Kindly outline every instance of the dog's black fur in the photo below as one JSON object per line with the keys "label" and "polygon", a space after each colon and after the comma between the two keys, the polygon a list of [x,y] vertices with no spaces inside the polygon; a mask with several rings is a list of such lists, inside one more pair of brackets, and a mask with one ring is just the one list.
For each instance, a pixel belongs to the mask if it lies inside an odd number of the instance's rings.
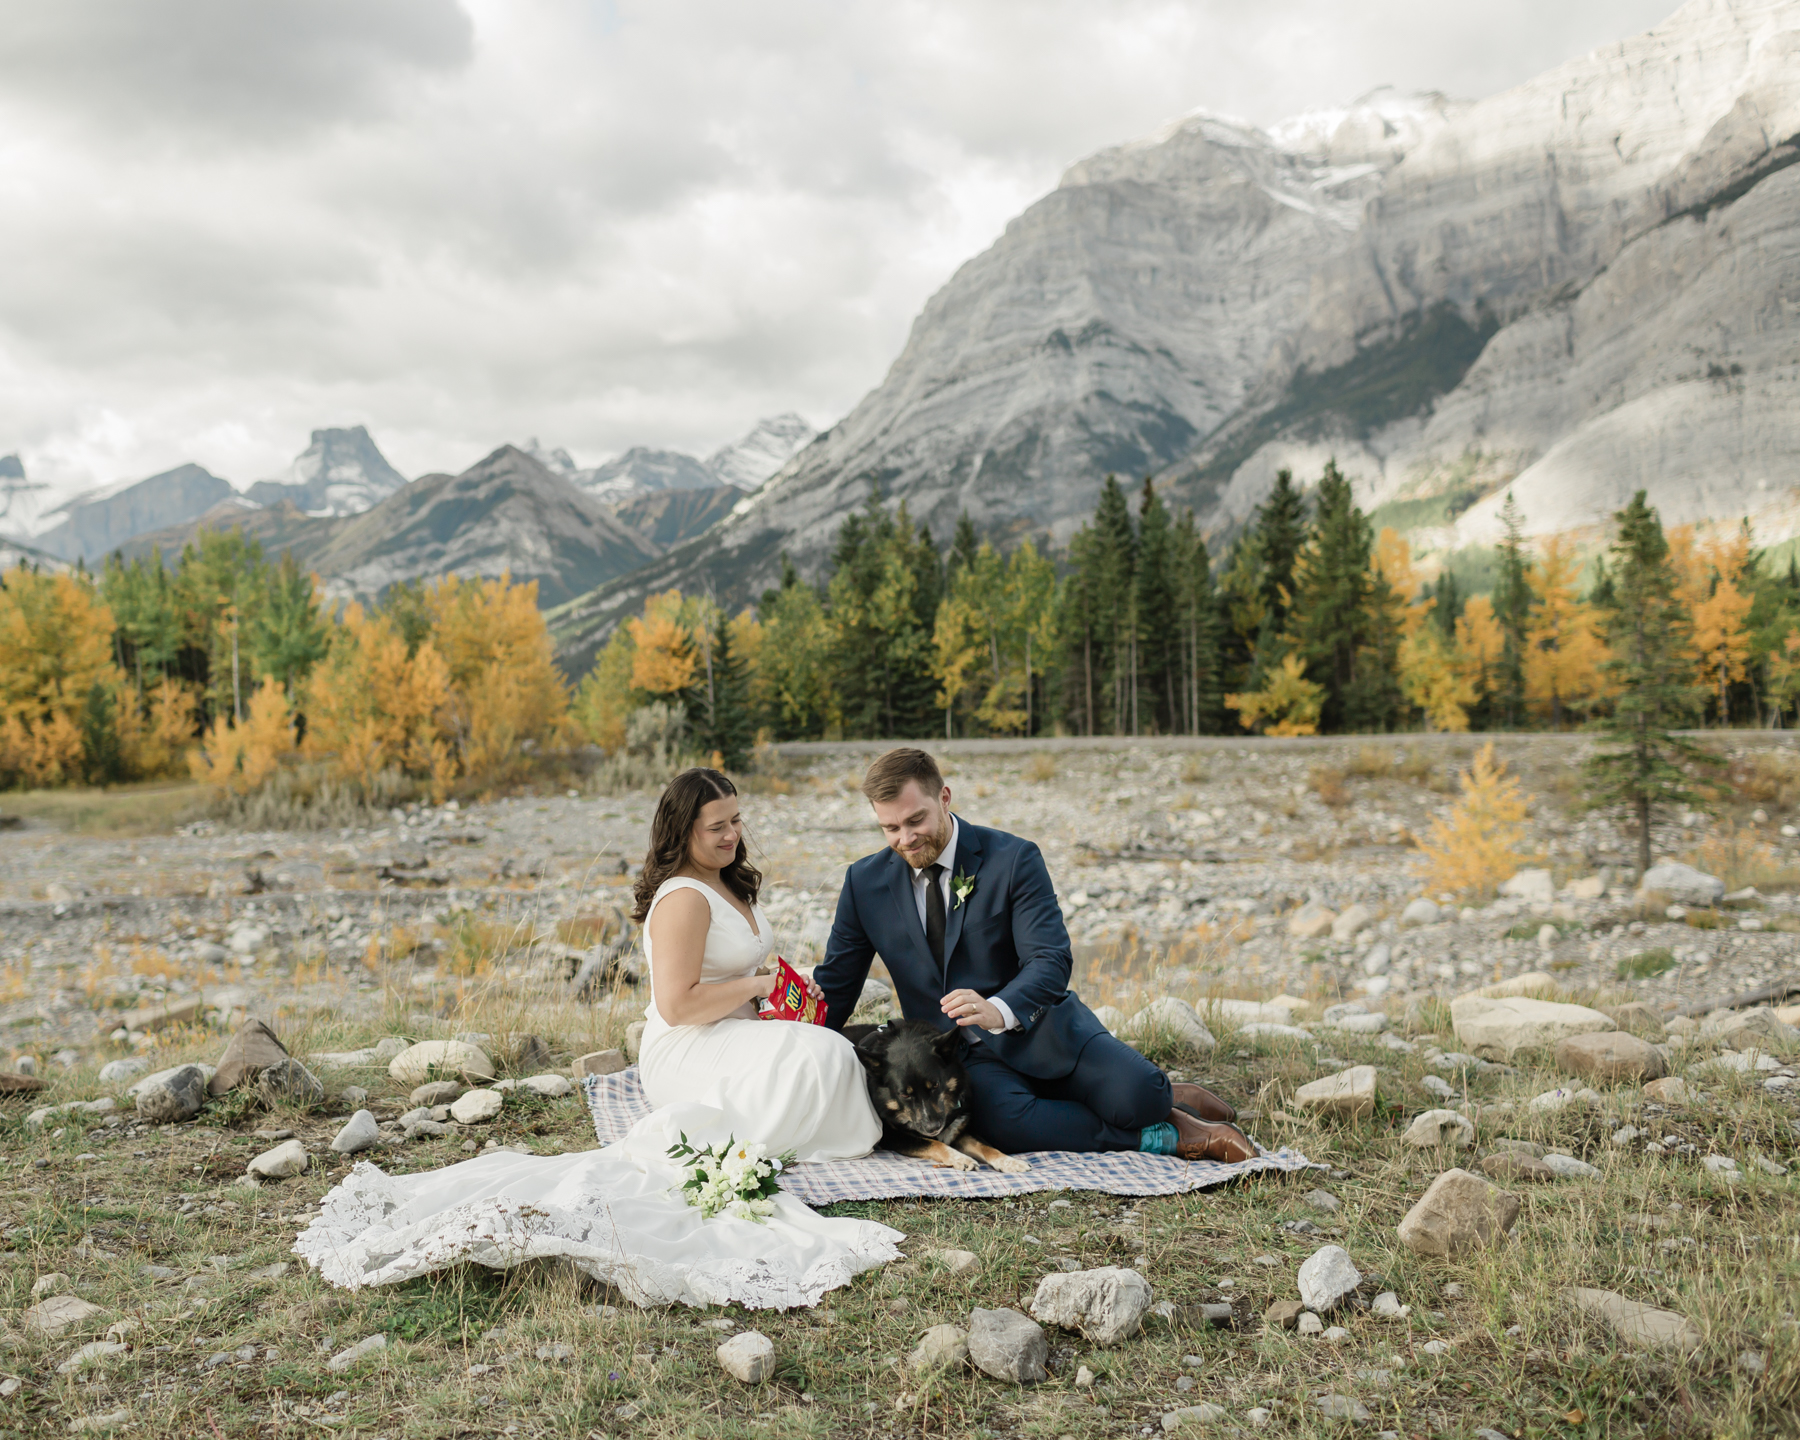
{"label": "dog's black fur", "polygon": [[975,1169],[977,1160],[1008,1173],[1028,1170],[1027,1164],[989,1146],[968,1132],[972,1083],[959,1055],[961,1037],[956,1029],[939,1031],[924,1021],[901,1020],[879,1025],[846,1025],[843,1032],[855,1045],[865,1073],[871,1099],[884,1125],[883,1147],[953,1169]]}

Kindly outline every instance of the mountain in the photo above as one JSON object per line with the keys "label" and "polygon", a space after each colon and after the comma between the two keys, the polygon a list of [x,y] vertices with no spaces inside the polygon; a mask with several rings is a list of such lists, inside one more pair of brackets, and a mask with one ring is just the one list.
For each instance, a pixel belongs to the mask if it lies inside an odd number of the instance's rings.
{"label": "mountain", "polygon": [[1800,167],[1800,0],[1692,0],[1663,25],[1475,104],[1382,92],[1264,130],[1203,112],[1080,162],[928,301],[884,381],[710,533],[553,617],[566,653],[584,655],[649,591],[706,580],[722,598],[742,602],[774,580],[784,551],[809,575],[821,574],[836,527],[876,489],[946,540],[961,510],[997,540],[1038,533],[1059,544],[1090,514],[1105,474],[1151,476],[1220,542],[1241,526],[1284,464],[1308,480],[1335,454],[1365,504],[1423,525],[1421,544],[1451,546],[1484,539],[1510,487],[1535,530],[1593,528],[1639,484],[1670,520],[1755,516],[1765,540],[1800,531],[1792,477],[1800,466]]}
{"label": "mountain", "polygon": [[295,458],[282,478],[255,482],[246,493],[250,499],[263,506],[287,501],[306,514],[344,516],[362,513],[403,487],[407,481],[384,457],[364,426],[312,430],[308,448]]}
{"label": "mountain", "polygon": [[660,554],[660,548],[620,523],[609,508],[514,445],[506,445],[458,475],[431,474],[418,479],[361,515],[334,522],[330,535],[308,558],[332,596],[375,598],[396,583],[448,574],[490,577],[510,573],[515,581],[538,581],[540,605],[552,606],[638,567]]}
{"label": "mountain", "polygon": [[633,447],[617,458],[593,469],[579,472],[578,484],[596,499],[615,504],[639,495],[679,489],[707,489],[721,483],[702,462],[681,452],[645,447]]}
{"label": "mountain", "polygon": [[663,550],[679,545],[704,533],[729,514],[743,498],[743,491],[733,485],[716,485],[706,489],[683,488],[637,495],[612,507],[619,520]]}
{"label": "mountain", "polygon": [[261,507],[243,496],[234,495],[189,521],[147,532],[124,543],[117,550],[127,562],[159,553],[171,564],[202,529],[237,530],[261,544],[265,553],[275,558],[290,551],[302,569],[316,569],[315,559],[347,520],[337,517],[308,515],[286,499]]}
{"label": "mountain", "polygon": [[787,463],[797,451],[814,438],[818,432],[797,413],[787,412],[759,421],[746,435],[714,452],[704,464],[718,480],[745,490],[756,490]]}
{"label": "mountain", "polygon": [[29,538],[45,527],[44,517],[57,512],[58,506],[50,486],[29,480],[20,457],[16,454],[0,456],[0,535],[21,539]]}
{"label": "mountain", "polygon": [[129,482],[79,495],[42,521],[52,522],[32,541],[38,548],[66,560],[86,559],[92,565],[123,543],[146,532],[197,517],[221,501],[238,497],[232,485],[196,464],[189,463],[136,482]]}

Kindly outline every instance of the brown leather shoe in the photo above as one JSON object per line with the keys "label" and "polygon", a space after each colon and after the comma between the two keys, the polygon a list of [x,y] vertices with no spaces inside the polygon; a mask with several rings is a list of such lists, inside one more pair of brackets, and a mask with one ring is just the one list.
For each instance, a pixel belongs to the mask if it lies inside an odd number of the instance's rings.
{"label": "brown leather shoe", "polygon": [[1182,1082],[1172,1082],[1173,1108],[1182,1109],[1199,1120],[1234,1122],[1238,1116],[1235,1108],[1212,1092],[1197,1084]]}
{"label": "brown leather shoe", "polygon": [[1186,1160],[1208,1159],[1231,1163],[1254,1158],[1258,1153],[1255,1146],[1243,1132],[1230,1123],[1199,1120],[1181,1110],[1172,1110],[1168,1120],[1176,1127],[1178,1138],[1177,1155]]}

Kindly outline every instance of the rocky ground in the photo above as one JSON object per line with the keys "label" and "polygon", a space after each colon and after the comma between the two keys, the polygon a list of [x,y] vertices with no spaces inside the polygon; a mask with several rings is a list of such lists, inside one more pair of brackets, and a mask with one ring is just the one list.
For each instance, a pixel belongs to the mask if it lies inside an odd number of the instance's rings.
{"label": "rocky ground", "polygon": [[[1031,836],[1044,847],[1077,947],[1076,986],[1123,1034],[1235,1099],[1264,1143],[1293,1145],[1327,1166],[1309,1179],[1139,1202],[1089,1195],[852,1207],[908,1232],[911,1260],[860,1281],[808,1315],[716,1317],[774,1341],[775,1378],[750,1389],[721,1370],[704,1316],[602,1310],[566,1276],[465,1274],[352,1297],[281,1264],[296,1229],[349,1162],[328,1144],[356,1108],[371,1111],[385,1168],[432,1168],[490,1143],[577,1149],[593,1142],[578,1101],[545,1082],[507,1090],[493,1119],[425,1114],[382,1062],[402,1041],[476,1036],[504,1075],[531,1079],[623,1041],[640,1009],[624,900],[654,797],[566,795],[397,811],[378,829],[245,835],[198,822],[168,834],[74,833],[37,822],[0,832],[0,1059],[50,1082],[46,1091],[9,1100],[0,1142],[2,1432],[35,1433],[108,1417],[135,1433],[556,1434],[1128,1434],[1225,1422],[1296,1434],[1340,1428],[1366,1410],[1370,1432],[1763,1434],[1791,1431],[1800,1388],[1800,1221],[1784,1166],[1800,1138],[1788,1027],[1768,1009],[1747,1030],[1700,1018],[1727,997],[1792,976],[1800,912],[1784,736],[1731,736],[1731,785],[1715,816],[1673,815],[1657,847],[1717,875],[1732,900],[1681,905],[1635,893],[1623,836],[1575,807],[1580,740],[1540,735],[1500,743],[1530,793],[1537,865],[1509,897],[1422,905],[1412,842],[1452,800],[1469,739],[950,747],[948,778],[964,816]],[[803,962],[817,955],[844,864],[874,847],[855,747],[795,747],[745,798],[782,951]],[[1046,1380],[1023,1388],[911,1358],[931,1325],[969,1326],[975,1308],[1029,1310],[1042,1276],[1112,1264],[1137,1270],[1162,1308],[1113,1346],[1049,1324]],[[127,1092],[144,1071],[221,1058],[228,1032],[253,1015],[313,1064],[327,1098],[236,1089],[187,1121],[143,1113]],[[1510,1239],[1449,1255],[1418,1254],[1397,1229],[1436,1175],[1460,1161],[1521,1197]],[[1495,985],[1552,1006],[1580,1002],[1611,1049],[1610,1071],[1548,1030],[1517,1044],[1454,998]],[[1693,1326],[1671,1349],[1623,1339],[1605,1301],[1577,1309],[1571,1286],[1644,1302]],[[1358,1274],[1344,1295],[1305,1313],[1302,1263],[1329,1242]],[[235,1183],[252,1159],[293,1140],[306,1171],[250,1190]],[[27,1316],[60,1290],[100,1309],[53,1331]],[[334,1370],[330,1357],[376,1333],[386,1344]],[[949,1248],[977,1257],[960,1270],[925,1255]]]}

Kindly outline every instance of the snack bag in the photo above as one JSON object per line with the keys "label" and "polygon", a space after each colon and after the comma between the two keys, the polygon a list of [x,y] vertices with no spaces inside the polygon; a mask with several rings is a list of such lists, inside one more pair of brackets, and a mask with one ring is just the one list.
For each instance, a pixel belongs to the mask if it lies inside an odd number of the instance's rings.
{"label": "snack bag", "polygon": [[775,968],[777,983],[770,995],[759,1002],[761,1018],[798,1021],[804,1023],[825,1025],[828,1008],[826,1001],[812,997],[799,973],[781,957],[776,957]]}

